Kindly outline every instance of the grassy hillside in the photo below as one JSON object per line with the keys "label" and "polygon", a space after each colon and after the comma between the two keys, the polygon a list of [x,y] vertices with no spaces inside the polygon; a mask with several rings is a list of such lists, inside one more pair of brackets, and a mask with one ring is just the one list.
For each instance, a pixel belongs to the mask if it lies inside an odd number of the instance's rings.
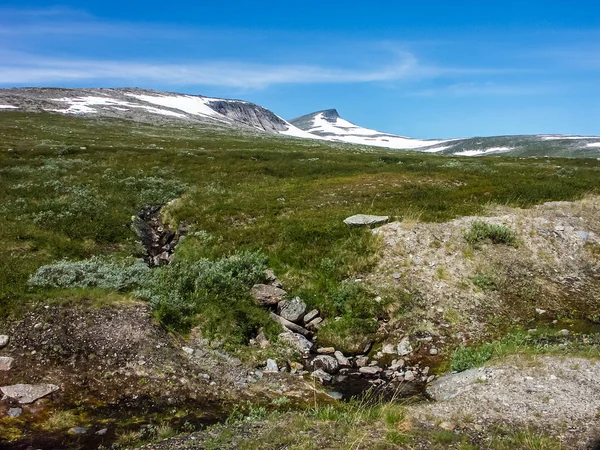
{"label": "grassy hillside", "polygon": [[[565,159],[524,160],[513,158],[462,158],[392,151],[358,150],[355,146],[238,133],[234,131],[176,126],[151,126],[127,121],[73,118],[59,115],[4,112],[0,124],[0,298],[2,313],[19,313],[27,302],[51,299],[54,294],[27,288],[27,280],[41,266],[61,259],[80,260],[101,254],[122,258],[142,255],[128,222],[145,205],[163,204],[179,198],[165,210],[165,218],[173,225],[183,221],[190,223],[192,232],[176,252],[180,261],[194,261],[202,257],[214,260],[245,250],[262,252],[288,288],[330,315],[344,315],[350,320],[373,314],[358,307],[362,292],[347,292],[342,280],[366,272],[376,261],[379,241],[366,230],[347,228],[341,221],[354,213],[376,213],[400,219],[417,218],[423,221],[444,221],[458,216],[481,213],[491,203],[526,206],[547,201],[577,199],[589,192],[600,192],[600,161]],[[253,314],[249,305],[234,322],[240,324]],[[258,326],[267,318],[262,316],[255,319]],[[225,333],[238,333],[235,326]]]}

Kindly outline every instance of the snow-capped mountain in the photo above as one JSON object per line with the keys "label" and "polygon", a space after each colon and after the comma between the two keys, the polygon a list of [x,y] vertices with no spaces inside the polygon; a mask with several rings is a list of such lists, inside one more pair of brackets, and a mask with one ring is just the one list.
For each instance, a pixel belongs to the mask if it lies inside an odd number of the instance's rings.
{"label": "snow-capped mountain", "polygon": [[447,140],[423,140],[390,134],[358,126],[341,118],[336,109],[329,109],[302,116],[290,121],[290,123],[303,130],[330,140],[358,144],[397,149],[424,149],[430,147],[437,146],[451,141]]}
{"label": "snow-capped mountain", "polygon": [[254,133],[265,133],[289,137],[311,139],[401,150],[409,150],[457,156],[490,156],[494,155],[552,157],[600,157],[600,136],[538,135],[479,137],[460,139],[421,140],[382,132],[358,126],[342,118],[335,109],[320,111],[287,121],[264,107],[242,100],[233,100],[138,89],[73,89],[51,88],[16,88],[12,89],[0,89],[0,113],[15,111],[58,113],[68,115],[91,117],[105,117],[139,121],[154,124],[185,124],[209,127],[234,128]]}
{"label": "snow-capped mountain", "polygon": [[434,140],[421,140],[395,135],[361,127],[341,118],[335,108],[316,112],[293,119],[289,122],[300,129],[328,140],[394,149],[411,150],[432,153],[461,156],[489,156],[496,155],[519,156],[583,157],[600,157],[600,136],[535,135],[481,137],[454,139]]}
{"label": "snow-capped mountain", "polygon": [[35,112],[49,112],[83,116],[95,116],[121,118],[151,123],[174,122],[208,123],[216,125],[235,126],[271,133],[303,138],[320,139],[317,137],[297,128],[267,109],[255,104],[240,100],[231,100],[193,95],[188,95],[137,89],[70,89],[48,88],[21,88],[17,89],[0,89],[0,111],[21,110]]}

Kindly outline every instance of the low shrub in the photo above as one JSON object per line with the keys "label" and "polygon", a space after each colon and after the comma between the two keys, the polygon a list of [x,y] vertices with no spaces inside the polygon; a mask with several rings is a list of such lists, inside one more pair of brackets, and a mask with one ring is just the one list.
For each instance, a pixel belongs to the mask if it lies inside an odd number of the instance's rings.
{"label": "low shrub", "polygon": [[126,290],[143,285],[149,280],[150,270],[142,260],[127,259],[123,260],[115,260],[93,257],[91,259],[82,261],[60,261],[56,263],[42,266],[29,278],[28,285],[35,288],[50,289],[79,288],[97,288],[117,290]]}
{"label": "low shrub", "polygon": [[469,231],[465,233],[465,239],[470,245],[475,246],[479,245],[480,243],[488,241],[495,244],[504,244],[514,246],[516,245],[516,235],[514,231],[503,225],[495,225],[480,221],[474,221],[471,225]]}
{"label": "low shrub", "polygon": [[271,337],[278,331],[277,325],[270,320],[267,311],[255,304],[249,295],[249,290],[253,284],[264,281],[264,271],[267,265],[265,256],[260,253],[250,252],[243,252],[214,261],[203,259],[194,262],[186,261],[177,261],[168,266],[154,269],[148,283],[141,289],[137,290],[135,294],[150,301],[152,307],[161,323],[171,329],[184,332],[199,324],[208,337],[222,340],[226,344],[236,345],[243,344],[262,326]]}

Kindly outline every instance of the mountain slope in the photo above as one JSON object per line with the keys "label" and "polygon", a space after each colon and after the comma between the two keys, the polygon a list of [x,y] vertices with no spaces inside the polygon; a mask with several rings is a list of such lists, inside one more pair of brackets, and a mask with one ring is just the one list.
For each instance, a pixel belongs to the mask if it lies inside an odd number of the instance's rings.
{"label": "mountain slope", "polygon": [[178,121],[250,128],[260,131],[297,137],[319,139],[319,138],[297,128],[267,109],[249,102],[238,100],[231,100],[137,89],[69,89],[47,88],[0,89],[0,110],[21,110],[35,112],[53,112],[67,114],[121,118],[151,123],[158,123]]}
{"label": "mountain slope", "polygon": [[376,131],[358,126],[341,118],[335,108],[316,112],[291,120],[290,123],[303,130],[329,140],[395,149],[401,149],[460,156],[488,156],[492,155],[554,157],[600,157],[600,137],[590,136],[542,135],[502,136],[439,140],[420,140]]}
{"label": "mountain slope", "polygon": [[330,140],[397,149],[422,149],[446,143],[449,140],[421,140],[385,133],[370,129],[358,126],[341,118],[335,109],[329,109],[310,114],[291,120],[290,123],[303,130]]}

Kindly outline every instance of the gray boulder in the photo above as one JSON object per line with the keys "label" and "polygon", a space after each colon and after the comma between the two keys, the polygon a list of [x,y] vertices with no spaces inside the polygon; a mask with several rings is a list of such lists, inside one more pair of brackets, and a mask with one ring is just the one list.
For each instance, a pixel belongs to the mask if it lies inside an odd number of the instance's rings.
{"label": "gray boulder", "polygon": [[320,369],[327,373],[333,374],[337,372],[339,368],[339,364],[336,358],[328,355],[318,355],[311,361],[310,365],[313,370],[318,370]]}
{"label": "gray boulder", "polygon": [[269,285],[263,284],[257,284],[252,287],[251,291],[251,295],[255,300],[258,305],[265,306],[271,306],[276,305],[285,298],[287,292],[277,287]]}
{"label": "gray boulder", "polygon": [[357,214],[344,219],[344,224],[351,226],[372,226],[385,223],[389,220],[389,216],[377,216],[373,215]]}
{"label": "gray boulder", "polygon": [[306,353],[310,351],[313,346],[313,343],[307,339],[301,334],[292,332],[287,330],[286,332],[279,334],[280,341],[286,342],[301,352]]}
{"label": "gray boulder", "polygon": [[0,390],[4,395],[17,401],[21,404],[27,404],[32,403],[39,399],[44,397],[58,390],[58,386],[51,384],[40,384],[36,385],[24,384],[13,385],[0,387]]}
{"label": "gray boulder", "polygon": [[0,349],[1,349],[7,346],[9,342],[10,339],[8,335],[0,335]]}
{"label": "gray boulder", "polygon": [[278,311],[279,315],[287,320],[297,323],[301,321],[306,311],[306,305],[299,297],[295,297],[289,300],[285,300],[281,301],[278,305]]}

